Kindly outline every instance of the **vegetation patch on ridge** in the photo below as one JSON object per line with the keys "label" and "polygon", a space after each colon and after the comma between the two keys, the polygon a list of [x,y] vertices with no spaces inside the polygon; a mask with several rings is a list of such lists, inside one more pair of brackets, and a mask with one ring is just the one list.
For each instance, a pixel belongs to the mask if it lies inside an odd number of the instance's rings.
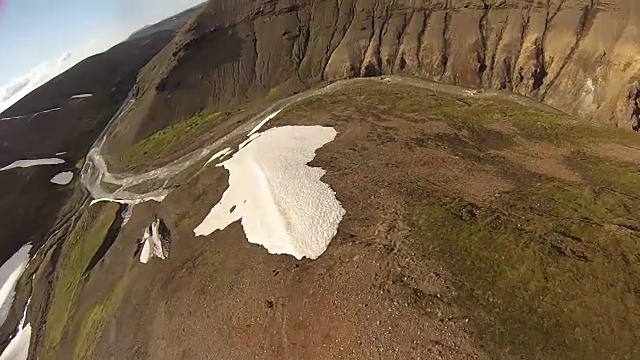
{"label": "vegetation patch on ridge", "polygon": [[121,157],[120,161],[125,164],[130,165],[140,164],[151,158],[161,159],[171,155],[178,151],[190,140],[205,133],[214,127],[222,115],[219,113],[209,113],[207,114],[199,114],[185,120],[179,121],[171,125],[148,136],[134,145]]}
{"label": "vegetation patch on ridge", "polygon": [[100,203],[88,208],[82,216],[69,237],[62,247],[55,276],[52,298],[47,317],[47,325],[43,354],[54,355],[62,340],[74,310],[74,302],[82,283],[85,270],[98,249],[103,242],[108,231],[115,218],[117,211],[117,205]]}

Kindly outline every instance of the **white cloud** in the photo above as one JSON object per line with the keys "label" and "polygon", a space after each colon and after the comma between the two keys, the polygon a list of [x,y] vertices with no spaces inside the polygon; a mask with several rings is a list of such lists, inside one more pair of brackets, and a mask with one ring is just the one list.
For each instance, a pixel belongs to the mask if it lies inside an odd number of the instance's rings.
{"label": "white cloud", "polygon": [[73,51],[69,51],[65,52],[55,60],[41,64],[35,67],[27,73],[15,79],[4,85],[0,85],[0,113],[5,110],[35,89],[67,70],[84,59],[90,56],[104,51],[121,40],[121,35],[117,36],[108,36],[94,39],[83,46]]}
{"label": "white cloud", "polygon": [[0,112],[5,110],[26,95],[62,72],[65,71],[77,62],[72,62],[72,54],[67,52],[54,63],[44,63],[37,66],[27,73],[13,80],[4,86],[0,86]]}
{"label": "white cloud", "polygon": [[70,52],[65,52],[58,60],[58,64],[60,65],[69,60],[72,55],[72,53]]}

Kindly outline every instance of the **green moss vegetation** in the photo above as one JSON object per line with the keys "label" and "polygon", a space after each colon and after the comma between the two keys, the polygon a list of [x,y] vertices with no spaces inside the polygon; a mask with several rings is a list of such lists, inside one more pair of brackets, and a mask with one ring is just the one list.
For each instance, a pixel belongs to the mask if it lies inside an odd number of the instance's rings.
{"label": "green moss vegetation", "polygon": [[112,316],[123,297],[129,282],[124,278],[109,295],[99,301],[83,316],[80,327],[80,331],[76,338],[74,353],[74,359],[89,359],[103,329],[109,317]]}
{"label": "green moss vegetation", "polygon": [[187,141],[203,134],[210,130],[217,124],[221,114],[219,113],[211,113],[207,114],[199,114],[188,119],[177,122],[165,128],[150,135],[133,146],[121,157],[120,161],[125,164],[134,165],[141,164],[150,159],[162,159],[175,153],[188,142]]}
{"label": "green moss vegetation", "polygon": [[276,87],[270,89],[267,95],[267,99],[272,100],[277,99],[280,93],[279,89]]}
{"label": "green moss vegetation", "polygon": [[47,325],[43,354],[55,355],[64,335],[74,310],[74,302],[81,286],[85,270],[98,249],[103,242],[108,231],[115,218],[117,211],[117,206],[112,204],[97,204],[87,209],[72,232],[69,238],[62,247],[55,276],[55,283],[53,289],[52,299],[47,316]]}
{"label": "green moss vegetation", "polygon": [[[338,114],[361,113],[363,109],[382,116],[403,117],[410,121],[420,122],[437,120],[445,122],[456,130],[466,132],[471,137],[475,137],[482,143],[489,141],[496,142],[496,149],[509,147],[514,144],[508,137],[487,127],[488,125],[507,122],[514,127],[520,137],[528,140],[548,142],[558,146],[581,146],[604,141],[626,144],[638,143],[636,134],[606,126],[601,126],[577,119],[553,110],[539,106],[525,106],[503,97],[481,95],[469,96],[462,94],[434,92],[428,89],[409,85],[394,85],[368,82],[348,84],[340,91],[320,95],[301,102],[284,111],[334,109],[333,113]],[[352,101],[343,101],[347,95]]]}
{"label": "green moss vegetation", "polygon": [[518,190],[492,205],[479,206],[462,200],[443,196],[423,204],[416,213],[416,221],[419,225],[418,242],[425,253],[438,256],[456,274],[458,293],[456,300],[460,306],[474,315],[476,329],[497,359],[507,353],[518,357],[544,359],[602,359],[618,353],[619,358],[637,358],[640,354],[637,344],[640,337],[640,254],[640,216],[636,209],[640,208],[640,177],[637,166],[603,159],[578,152],[569,161],[585,180],[585,184],[567,183],[523,172]]}
{"label": "green moss vegetation", "polygon": [[417,99],[413,97],[401,97],[394,105],[394,110],[404,113],[417,113],[424,110],[424,105]]}

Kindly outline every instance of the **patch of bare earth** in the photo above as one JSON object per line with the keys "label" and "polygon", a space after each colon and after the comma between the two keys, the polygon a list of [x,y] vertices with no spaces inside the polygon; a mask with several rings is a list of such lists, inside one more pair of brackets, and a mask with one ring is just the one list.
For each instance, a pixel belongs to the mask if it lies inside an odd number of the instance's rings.
{"label": "patch of bare earth", "polygon": [[493,130],[498,131],[506,135],[515,135],[518,133],[518,129],[515,126],[509,122],[505,121],[499,121],[501,122],[497,122],[489,124],[486,127]]}
{"label": "patch of bare earth", "polygon": [[426,156],[420,160],[421,168],[430,169],[430,174],[423,174],[424,177],[428,176],[430,181],[445,191],[455,193],[466,200],[477,203],[485,203],[500,193],[510,191],[514,189],[514,185],[510,182],[500,177],[499,170],[490,166],[475,164],[470,161],[459,156],[454,155],[442,150],[433,150]]}
{"label": "patch of bare earth", "polygon": [[425,122],[423,127],[425,132],[429,134],[455,134],[455,130],[446,123],[447,122],[434,120],[434,121]]}
{"label": "patch of bare earth", "polygon": [[610,159],[610,160],[628,162],[638,164],[640,164],[640,148],[631,146],[626,146],[618,144],[612,143],[602,143],[593,145],[588,149],[596,155]]}
{"label": "patch of bare earth", "polygon": [[568,166],[566,159],[571,150],[559,148],[545,142],[531,141],[520,139],[516,147],[506,150],[496,152],[509,160],[522,166],[529,171],[559,179],[578,183],[583,181],[579,173]]}

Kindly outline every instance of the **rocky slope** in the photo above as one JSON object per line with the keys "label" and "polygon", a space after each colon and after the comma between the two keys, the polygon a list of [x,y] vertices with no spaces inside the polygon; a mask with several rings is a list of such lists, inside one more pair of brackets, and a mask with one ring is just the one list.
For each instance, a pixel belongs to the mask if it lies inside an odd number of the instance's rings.
{"label": "rocky slope", "polygon": [[[330,185],[346,212],[326,252],[316,260],[298,260],[288,255],[272,255],[245,235],[245,223],[236,222],[203,238],[193,233],[234,183],[233,174],[222,166],[195,164],[161,203],[149,202],[133,207],[130,220],[122,228],[114,217],[117,204],[89,206],[60,253],[53,283],[35,278],[52,292],[33,358],[44,359],[403,359],[571,359],[638,358],[640,312],[638,242],[640,191],[637,168],[640,163],[640,140],[635,133],[584,123],[516,95],[490,91],[475,94],[466,89],[403,77],[340,81],[283,110],[260,129],[265,132],[287,125],[331,126],[339,135],[317,151],[309,166],[326,170],[320,181]],[[168,257],[140,264],[138,240],[156,219],[162,219],[172,239]],[[221,141],[218,147],[236,150],[244,134]],[[299,179],[292,167],[283,167],[290,179]],[[246,175],[263,180],[264,169]],[[231,117],[215,128],[236,123]]]}
{"label": "rocky slope", "polygon": [[559,0],[537,1],[495,0],[345,0],[339,1],[285,0],[240,1],[222,0],[209,3],[206,9],[179,34],[143,71],[134,92],[140,101],[121,132],[118,148],[204,108],[223,109],[232,107],[242,101],[275,94],[280,95],[327,80],[386,74],[410,75],[471,88],[503,89],[531,97],[572,114],[630,129],[640,109],[637,101],[640,96],[638,49],[640,30],[634,24],[640,16],[640,4],[633,0]]}

